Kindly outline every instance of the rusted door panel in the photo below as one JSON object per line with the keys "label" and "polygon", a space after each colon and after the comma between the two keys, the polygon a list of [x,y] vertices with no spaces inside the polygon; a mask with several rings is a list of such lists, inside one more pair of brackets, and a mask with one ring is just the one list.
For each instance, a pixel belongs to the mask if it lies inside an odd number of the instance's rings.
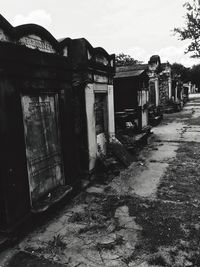
{"label": "rusted door panel", "polygon": [[46,94],[37,96],[23,95],[21,98],[23,113],[27,160],[27,166],[29,178],[31,200],[33,202],[54,188],[61,184],[64,184],[64,179],[62,158],[61,151],[58,120],[57,95],[55,94]]}

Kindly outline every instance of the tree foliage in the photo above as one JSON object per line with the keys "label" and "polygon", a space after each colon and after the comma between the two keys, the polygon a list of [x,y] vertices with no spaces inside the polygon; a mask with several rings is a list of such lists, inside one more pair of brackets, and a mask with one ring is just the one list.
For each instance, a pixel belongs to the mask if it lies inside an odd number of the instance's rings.
{"label": "tree foliage", "polygon": [[194,65],[194,66],[190,68],[189,75],[189,80],[193,83],[191,84],[195,84],[200,90],[200,74],[199,76],[200,72],[200,64],[196,65]]}
{"label": "tree foliage", "polygon": [[191,52],[193,52],[192,53],[191,57],[196,58],[200,57],[200,1],[198,0],[192,0],[192,2],[186,2],[184,5],[185,9],[186,7],[185,26],[181,28],[174,28],[174,32],[178,35],[180,40],[187,40],[189,39],[191,41],[186,51],[185,50],[186,53]]}
{"label": "tree foliage", "polygon": [[115,63],[116,61],[116,66],[122,66],[133,65],[138,64],[143,62],[136,60],[129,55],[123,54],[125,53],[121,53],[117,55],[116,54],[115,61],[116,59]]}
{"label": "tree foliage", "polygon": [[194,83],[200,90],[200,64],[196,65],[194,65],[190,68],[187,68],[181,64],[177,63],[173,63],[171,67],[172,68],[172,72],[174,76],[174,78],[179,77],[181,81],[185,83],[186,82],[191,81],[193,85]]}
{"label": "tree foliage", "polygon": [[189,79],[190,73],[190,69],[185,67],[185,66],[179,63],[174,63],[173,65],[172,63],[171,69],[172,67],[172,72],[175,77],[179,77],[181,81],[185,82],[189,81],[190,77]]}

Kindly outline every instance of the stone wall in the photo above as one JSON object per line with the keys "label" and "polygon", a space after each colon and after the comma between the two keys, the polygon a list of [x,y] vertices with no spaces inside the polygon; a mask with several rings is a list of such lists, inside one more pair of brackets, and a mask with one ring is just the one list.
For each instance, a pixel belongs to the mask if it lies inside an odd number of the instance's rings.
{"label": "stone wall", "polygon": [[166,105],[169,98],[169,88],[168,77],[160,77],[159,82],[159,87],[160,101],[160,105]]}

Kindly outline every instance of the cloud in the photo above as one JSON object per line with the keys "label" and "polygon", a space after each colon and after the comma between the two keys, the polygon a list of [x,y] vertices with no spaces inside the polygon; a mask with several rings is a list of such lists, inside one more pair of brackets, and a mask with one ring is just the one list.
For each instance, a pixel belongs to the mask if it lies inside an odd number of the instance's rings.
{"label": "cloud", "polygon": [[127,55],[128,54],[131,56],[135,59],[142,61],[145,63],[147,63],[149,61],[150,57],[153,54],[151,54],[146,50],[144,48],[138,47],[131,47],[133,48],[129,48],[127,51]]}
{"label": "cloud", "polygon": [[170,63],[174,63],[175,62],[180,63],[187,67],[189,67],[195,64],[199,64],[199,59],[194,59],[190,57],[190,54],[185,54],[184,51],[186,50],[187,44],[184,45],[180,47],[171,46],[162,48],[158,53],[160,55],[161,59],[162,62],[169,61]]}
{"label": "cloud", "polygon": [[182,47],[169,46],[167,47],[162,48],[156,53],[161,57],[161,61],[164,62],[168,61],[171,62],[181,62],[179,61],[183,58],[184,54],[185,47],[184,46]]}
{"label": "cloud", "polygon": [[46,12],[45,10],[39,9],[31,12],[27,15],[26,16],[19,14],[14,17],[13,21],[13,25],[16,26],[23,24],[32,23],[34,23],[42,26],[46,28],[47,28],[51,25],[52,19],[51,20],[51,15]]}
{"label": "cloud", "polygon": [[[186,50],[187,44],[184,44],[184,45],[180,47],[176,46],[167,46],[160,49],[156,51],[150,50],[148,50],[143,47],[135,46],[136,47],[131,47],[123,51],[124,53],[129,55],[133,57],[133,58],[144,62],[145,63],[147,63],[152,55],[159,55],[161,59],[161,62],[167,62],[167,61],[172,64],[176,62],[176,63],[180,63],[184,65],[186,67],[190,67],[195,64],[199,64],[200,60],[198,59],[191,58],[189,54],[185,54],[184,51]],[[121,51],[116,51],[117,54]]]}

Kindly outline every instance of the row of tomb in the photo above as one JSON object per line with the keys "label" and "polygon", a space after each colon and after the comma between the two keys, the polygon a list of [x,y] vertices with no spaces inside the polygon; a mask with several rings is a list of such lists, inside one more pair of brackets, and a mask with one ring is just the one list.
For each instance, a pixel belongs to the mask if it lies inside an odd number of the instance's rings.
{"label": "row of tomb", "polygon": [[150,127],[161,120],[163,111],[180,110],[187,98],[188,90],[178,79],[173,77],[170,64],[161,64],[159,56],[152,56],[148,64],[144,64],[132,66],[115,67],[115,55],[110,55],[102,48],[94,48],[85,38],[77,39],[65,38],[57,41],[48,31],[39,25],[29,24],[13,27],[4,17],[0,16],[0,140],[1,144],[0,157],[0,231],[10,231],[22,222],[30,212],[40,212],[49,206],[40,206],[40,200],[55,191],[57,192],[56,202],[80,184],[82,178],[94,170],[98,157],[106,156],[108,144],[113,142],[123,145],[122,135],[132,138],[138,134],[150,132]]}

